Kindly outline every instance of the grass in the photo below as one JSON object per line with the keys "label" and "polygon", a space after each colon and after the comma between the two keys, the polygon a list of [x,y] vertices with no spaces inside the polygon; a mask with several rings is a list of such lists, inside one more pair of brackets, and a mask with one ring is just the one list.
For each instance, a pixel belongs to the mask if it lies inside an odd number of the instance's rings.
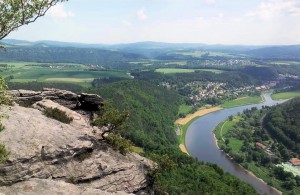
{"label": "grass", "polygon": [[213,69],[189,69],[173,68],[159,68],[154,71],[166,74],[184,73],[191,73],[197,71],[206,71],[213,72],[218,74],[224,72],[223,70]]}
{"label": "grass", "polygon": [[195,72],[195,69],[187,69],[171,68],[158,68],[160,69],[156,69],[155,72],[157,72],[167,74],[182,73],[188,73]]}
{"label": "grass", "polygon": [[64,123],[69,124],[73,121],[73,118],[68,116],[67,115],[65,112],[60,110],[56,108],[45,108],[44,112],[43,110],[44,115],[50,118],[52,118],[59,121]]}
{"label": "grass", "polygon": [[290,172],[295,176],[298,176],[296,175],[300,176],[300,169],[299,169],[295,167],[285,163],[280,163],[282,164],[275,165],[281,167],[285,170],[283,171]]}
{"label": "grass", "polygon": [[[91,86],[91,82],[96,78],[130,78],[130,76],[125,72],[114,70],[108,70],[90,71],[86,70],[86,66],[81,64],[59,63],[47,63],[25,62],[0,62],[0,64],[7,64],[9,68],[0,68],[0,76],[7,77],[12,77],[11,82],[29,82],[33,81],[42,82],[60,82],[71,83],[76,84],[82,86]],[[47,64],[52,65],[52,67],[42,66],[38,66],[42,64]]]}
{"label": "grass", "polygon": [[288,99],[296,97],[300,97],[300,91],[291,91],[287,92],[284,92],[273,94],[271,96],[273,100],[281,100]]}
{"label": "grass", "polygon": [[217,74],[223,73],[224,71],[225,70],[211,69],[197,69],[197,71],[204,71],[213,72]]}
{"label": "grass", "polygon": [[180,105],[178,114],[188,114],[193,108],[193,106],[184,104],[183,104],[181,105]]}
{"label": "grass", "polygon": [[255,104],[262,102],[263,100],[262,96],[246,96],[244,97],[239,98],[232,100],[223,102],[223,104],[221,106],[224,108],[238,107],[239,106]]}
{"label": "grass", "polygon": [[165,65],[169,65],[173,64],[180,65],[187,65],[187,62],[185,61],[172,61],[170,62],[166,62]]}
{"label": "grass", "polygon": [[241,148],[243,144],[243,140],[239,140],[233,137],[228,137],[228,133],[233,127],[236,123],[238,123],[241,118],[242,117],[236,116],[234,116],[232,121],[228,120],[226,120],[218,124],[214,131],[216,138],[218,141],[218,146],[221,147],[221,145],[225,146],[225,139],[229,139],[229,145],[232,149],[233,152],[238,152]]}

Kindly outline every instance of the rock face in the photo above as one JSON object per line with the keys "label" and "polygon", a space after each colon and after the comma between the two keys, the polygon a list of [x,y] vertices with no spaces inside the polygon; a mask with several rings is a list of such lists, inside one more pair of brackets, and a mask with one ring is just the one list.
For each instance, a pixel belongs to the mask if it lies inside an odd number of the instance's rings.
{"label": "rock face", "polygon": [[70,109],[74,110],[82,115],[87,119],[92,119],[95,113],[99,112],[99,107],[103,106],[103,99],[99,95],[93,94],[82,93],[78,95],[70,91],[63,90],[52,88],[45,88],[41,91],[21,90],[11,90],[10,93],[20,105],[29,106],[39,101],[46,99],[51,100],[61,105]]}
{"label": "rock face", "polygon": [[[5,128],[0,134],[0,143],[4,144],[11,153],[7,161],[0,166],[0,192],[7,194],[45,194],[46,191],[49,194],[97,194],[114,193],[119,194],[134,193],[138,193],[145,189],[149,184],[147,171],[154,166],[153,162],[134,153],[130,153],[125,156],[107,146],[103,141],[99,140],[98,133],[94,134],[95,131],[81,115],[71,109],[64,107],[53,101],[44,99],[34,104],[37,109],[31,108],[27,108],[16,105],[11,107],[2,107],[0,113],[9,117],[1,121]],[[70,116],[74,118],[71,124],[65,124],[49,118],[43,115],[39,109],[43,109],[45,107],[56,107],[63,110]],[[30,96],[31,92],[19,91],[23,95],[17,97],[26,97],[44,96],[38,93]],[[61,94],[61,97],[72,99],[75,98],[75,94]]]}
{"label": "rock face", "polygon": [[97,189],[87,188],[66,183],[62,181],[47,180],[41,179],[30,179],[30,180],[23,182],[14,184],[14,185],[7,187],[0,187],[0,195],[3,193],[6,195],[54,195],[58,194],[77,195],[124,195],[128,194],[124,192],[119,192],[111,193]]}

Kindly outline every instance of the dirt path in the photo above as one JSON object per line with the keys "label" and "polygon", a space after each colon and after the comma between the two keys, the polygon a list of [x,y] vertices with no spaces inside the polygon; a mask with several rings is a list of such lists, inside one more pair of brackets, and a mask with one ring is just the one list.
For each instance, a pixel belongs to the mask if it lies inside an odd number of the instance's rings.
{"label": "dirt path", "polygon": [[222,126],[220,131],[220,135],[223,141],[224,143],[225,141],[223,137],[223,133],[222,133],[224,125],[229,121],[225,121]]}

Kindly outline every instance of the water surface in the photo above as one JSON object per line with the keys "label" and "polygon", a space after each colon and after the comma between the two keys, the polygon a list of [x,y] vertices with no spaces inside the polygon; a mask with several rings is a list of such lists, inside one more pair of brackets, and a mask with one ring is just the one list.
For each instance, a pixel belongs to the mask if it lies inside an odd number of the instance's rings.
{"label": "water surface", "polygon": [[185,142],[187,149],[191,155],[201,161],[213,163],[218,165],[224,169],[224,171],[228,172],[253,186],[259,194],[278,194],[278,192],[271,187],[266,184],[261,180],[252,175],[243,168],[228,158],[225,153],[219,150],[215,142],[214,136],[212,131],[219,123],[226,119],[231,115],[236,115],[240,112],[241,113],[246,109],[251,109],[252,107],[256,107],[260,109],[263,106],[270,106],[284,102],[282,101],[273,101],[270,96],[270,92],[264,95],[265,100],[263,103],[251,105],[236,107],[222,110],[211,113],[204,116],[196,120],[189,126],[186,134],[186,138]]}

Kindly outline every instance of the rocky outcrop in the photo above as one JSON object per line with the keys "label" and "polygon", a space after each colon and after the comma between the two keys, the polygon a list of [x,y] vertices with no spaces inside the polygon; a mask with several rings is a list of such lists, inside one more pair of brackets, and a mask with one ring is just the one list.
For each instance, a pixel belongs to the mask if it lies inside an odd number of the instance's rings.
{"label": "rocky outcrop", "polygon": [[58,181],[41,179],[30,179],[30,180],[23,182],[14,184],[14,185],[7,187],[0,187],[0,194],[1,195],[1,193],[7,195],[56,195],[60,194],[73,195],[124,195],[128,194],[124,192],[119,192],[111,193],[97,189],[83,187],[70,184],[62,181]]}
{"label": "rocky outcrop", "polygon": [[41,91],[37,91],[25,90],[22,89],[18,90],[11,90],[10,93],[20,105],[29,106],[34,104],[39,101],[47,99],[47,100],[51,100],[65,107],[73,110],[79,113],[87,119],[92,119],[95,113],[99,112],[99,107],[103,106],[103,99],[99,95],[93,94],[82,93],[77,95],[77,94],[70,91],[57,89],[53,88],[45,88]]}
{"label": "rocky outcrop", "polygon": [[[57,107],[64,110],[68,115],[74,118],[70,124],[65,124],[45,116],[38,109],[21,107],[17,105],[10,107],[2,107],[0,113],[9,116],[1,121],[5,128],[0,134],[0,143],[4,144],[11,153],[7,161],[0,166],[0,192],[5,192],[5,194],[38,194],[43,189],[50,194],[59,194],[60,192],[64,194],[101,194],[118,192],[119,193],[138,193],[149,185],[148,178],[148,170],[154,166],[153,162],[134,153],[130,153],[125,156],[113,150],[103,142],[93,128],[76,112],[64,107],[53,101],[48,99],[44,99],[35,103],[34,107],[41,109],[45,107]],[[22,97],[30,94],[29,92],[23,93]],[[32,96],[43,96],[42,94],[36,94]],[[101,190],[106,193],[97,193]],[[66,97],[72,99],[71,95]],[[13,193],[17,191],[21,193]]]}

